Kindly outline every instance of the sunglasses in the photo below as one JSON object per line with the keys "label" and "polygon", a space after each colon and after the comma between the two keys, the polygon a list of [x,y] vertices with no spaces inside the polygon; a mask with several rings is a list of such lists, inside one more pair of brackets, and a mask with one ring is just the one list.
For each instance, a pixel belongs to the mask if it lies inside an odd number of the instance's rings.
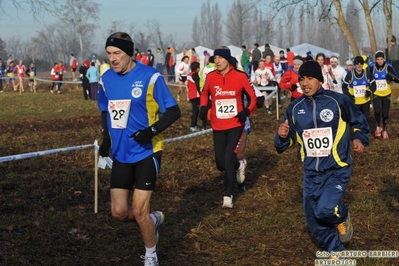
{"label": "sunglasses", "polygon": [[363,65],[365,63],[357,62],[356,65]]}

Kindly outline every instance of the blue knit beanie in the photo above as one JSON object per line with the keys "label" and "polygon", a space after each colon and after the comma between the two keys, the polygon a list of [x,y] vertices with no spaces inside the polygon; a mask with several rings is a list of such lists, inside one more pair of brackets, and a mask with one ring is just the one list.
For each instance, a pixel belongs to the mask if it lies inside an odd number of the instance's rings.
{"label": "blue knit beanie", "polygon": [[230,63],[231,63],[231,54],[230,50],[226,49],[216,49],[214,52],[214,56],[218,55],[219,56],[223,57],[225,59]]}

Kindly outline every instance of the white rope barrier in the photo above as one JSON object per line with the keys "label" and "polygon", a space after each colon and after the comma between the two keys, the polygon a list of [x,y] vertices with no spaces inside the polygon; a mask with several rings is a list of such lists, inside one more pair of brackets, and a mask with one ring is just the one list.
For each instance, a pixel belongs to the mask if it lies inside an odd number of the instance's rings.
{"label": "white rope barrier", "polygon": [[40,151],[27,153],[2,157],[0,157],[0,163],[4,162],[13,161],[24,159],[26,159],[39,156],[47,155],[61,152],[77,150],[89,148],[94,146],[94,144],[89,144],[87,145],[83,145],[70,147],[54,149],[50,150]]}

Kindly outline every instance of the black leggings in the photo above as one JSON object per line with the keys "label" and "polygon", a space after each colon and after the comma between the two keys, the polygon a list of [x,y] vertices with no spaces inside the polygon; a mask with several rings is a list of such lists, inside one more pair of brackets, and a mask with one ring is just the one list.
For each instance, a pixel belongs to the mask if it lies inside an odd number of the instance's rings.
{"label": "black leggings", "polygon": [[236,176],[236,170],[239,166],[239,163],[234,152],[238,142],[244,128],[240,126],[232,129],[224,130],[213,131],[214,148],[216,165],[219,171],[225,171],[224,176],[225,196],[231,196],[232,194],[234,183]]}
{"label": "black leggings", "polygon": [[376,123],[376,127],[380,127],[381,125],[381,117],[382,119],[382,127],[384,131],[386,131],[388,122],[389,114],[391,99],[390,95],[386,96],[374,96],[373,102],[374,114]]}
{"label": "black leggings", "polygon": [[367,121],[368,121],[370,113],[370,105],[370,101],[363,104],[356,104],[356,105],[363,114],[365,117]]}
{"label": "black leggings", "polygon": [[197,126],[197,123],[199,111],[200,98],[195,98],[190,100],[192,107],[191,123],[190,127],[194,127]]}

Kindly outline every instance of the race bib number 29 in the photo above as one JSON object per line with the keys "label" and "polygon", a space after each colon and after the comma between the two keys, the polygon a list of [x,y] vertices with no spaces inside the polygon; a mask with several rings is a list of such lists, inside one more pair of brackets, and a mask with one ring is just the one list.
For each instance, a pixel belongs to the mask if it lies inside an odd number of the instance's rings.
{"label": "race bib number 29", "polygon": [[131,99],[126,99],[128,100],[110,100],[108,104],[108,110],[110,115],[111,125],[112,128],[121,129],[125,129],[127,125],[130,109],[131,103]]}
{"label": "race bib number 29", "polygon": [[325,157],[330,155],[333,144],[332,127],[326,127],[324,128],[317,128],[304,130],[302,135],[305,149],[307,156],[312,157]]}

